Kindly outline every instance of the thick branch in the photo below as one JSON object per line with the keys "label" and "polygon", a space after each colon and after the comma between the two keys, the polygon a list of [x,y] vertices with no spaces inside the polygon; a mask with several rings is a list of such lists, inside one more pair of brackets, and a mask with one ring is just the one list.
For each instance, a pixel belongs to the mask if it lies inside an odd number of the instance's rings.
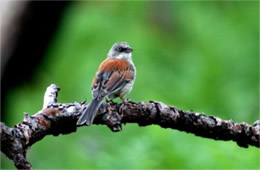
{"label": "thick branch", "polygon": [[[250,145],[260,147],[260,120],[256,121],[253,125],[249,125],[245,122],[241,123],[236,123],[230,120],[221,120],[220,118],[213,116],[208,116],[198,113],[180,110],[173,106],[168,106],[160,102],[153,101],[136,103],[130,101],[122,104],[110,103],[106,103],[102,104],[94,121],[94,124],[103,124],[108,126],[113,131],[122,131],[122,124],[129,123],[136,123],[140,126],[154,125],[158,125],[164,128],[169,128],[192,133],[198,136],[225,141],[230,140],[235,141],[240,147],[247,147]],[[76,103],[62,104],[56,102],[59,89],[56,85],[52,85],[47,88],[44,99],[44,108],[32,116],[25,114],[24,120],[13,128],[10,128],[1,123],[0,136],[1,134],[1,151],[14,161],[16,167],[22,169],[30,169],[31,165],[26,161],[26,152],[31,145],[45,137],[47,135],[52,135],[56,136],[60,134],[66,134],[75,132],[77,128],[76,123],[80,115],[88,106],[83,103],[74,102]]]}

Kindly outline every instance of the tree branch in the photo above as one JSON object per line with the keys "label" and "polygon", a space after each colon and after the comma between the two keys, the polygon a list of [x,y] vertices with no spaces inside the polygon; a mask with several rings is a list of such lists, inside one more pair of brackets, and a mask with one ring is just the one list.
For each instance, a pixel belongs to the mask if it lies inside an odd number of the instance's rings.
{"label": "tree branch", "polygon": [[[221,120],[220,118],[213,116],[207,116],[203,114],[194,112],[180,110],[173,106],[168,106],[160,102],[153,101],[136,103],[130,101],[121,104],[111,103],[103,103],[100,108],[96,117],[95,116],[94,124],[101,124],[106,125],[114,132],[122,130],[122,124],[129,123],[136,123],[140,126],[145,126],[154,124],[166,128],[175,129],[207,138],[226,141],[231,140],[236,142],[239,146],[247,148],[250,145],[260,147],[260,122],[258,119],[253,125],[249,125],[246,123],[236,123],[230,120]],[[26,152],[33,144],[48,135],[52,135],[56,136],[60,134],[68,134],[76,131],[77,127],[76,122],[82,112],[86,109],[88,105],[84,104],[86,102],[79,103],[77,102],[65,104],[57,103],[57,97],[59,89],[56,85],[52,84],[46,90],[44,97],[43,109],[31,116],[25,114],[23,121],[11,128],[7,127],[4,123],[0,122],[1,151],[12,160],[13,160],[16,167],[20,169],[32,169],[32,167],[26,159]]]}

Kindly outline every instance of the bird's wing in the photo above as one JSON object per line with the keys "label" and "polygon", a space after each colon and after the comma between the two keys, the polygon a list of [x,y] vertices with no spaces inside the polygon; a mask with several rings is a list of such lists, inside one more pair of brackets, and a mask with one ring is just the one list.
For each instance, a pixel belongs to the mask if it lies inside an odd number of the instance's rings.
{"label": "bird's wing", "polygon": [[125,60],[117,59],[107,59],[100,65],[99,70],[96,75],[93,81],[92,88],[92,93],[94,98],[103,98],[121,89],[130,81],[134,79],[134,69],[132,64]]}

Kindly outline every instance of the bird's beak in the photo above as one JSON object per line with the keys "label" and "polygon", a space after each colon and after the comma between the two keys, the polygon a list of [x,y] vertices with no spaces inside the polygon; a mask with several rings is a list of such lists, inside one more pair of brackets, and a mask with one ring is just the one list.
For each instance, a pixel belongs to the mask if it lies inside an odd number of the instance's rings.
{"label": "bird's beak", "polygon": [[130,47],[127,47],[125,50],[126,53],[130,53],[134,50]]}

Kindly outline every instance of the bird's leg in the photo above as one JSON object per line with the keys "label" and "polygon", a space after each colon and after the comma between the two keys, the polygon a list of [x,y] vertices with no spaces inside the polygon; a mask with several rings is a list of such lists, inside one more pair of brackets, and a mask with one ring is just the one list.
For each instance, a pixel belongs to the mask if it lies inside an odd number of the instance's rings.
{"label": "bird's leg", "polygon": [[121,96],[120,97],[121,101],[122,99],[123,104],[125,104],[129,102],[131,100],[126,98],[125,98]]}
{"label": "bird's leg", "polygon": [[81,102],[81,104],[85,104],[87,102],[87,98],[85,98],[84,101]]}
{"label": "bird's leg", "polygon": [[112,100],[114,99],[110,99],[106,97],[105,99],[106,103],[110,103],[109,102],[113,104],[114,104],[116,103]]}

